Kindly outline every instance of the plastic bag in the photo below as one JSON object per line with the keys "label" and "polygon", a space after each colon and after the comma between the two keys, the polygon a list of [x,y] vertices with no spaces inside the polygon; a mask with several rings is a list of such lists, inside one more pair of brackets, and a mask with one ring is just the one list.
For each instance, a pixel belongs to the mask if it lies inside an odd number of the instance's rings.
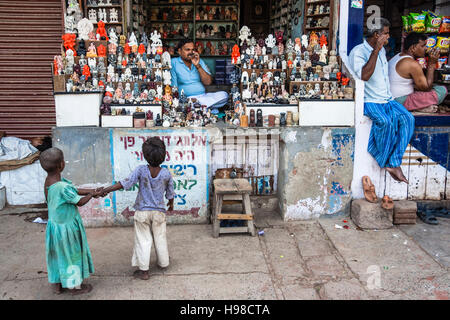
{"label": "plastic bag", "polygon": [[443,16],[442,19],[442,21],[439,32],[442,33],[446,32],[450,32],[450,16]]}
{"label": "plastic bag", "polygon": [[438,36],[437,39],[436,47],[439,48],[441,53],[447,53],[449,50],[450,42],[450,38],[446,37],[444,37]]}
{"label": "plastic bag", "polygon": [[436,46],[437,42],[437,36],[435,35],[433,36],[429,36],[426,41],[426,48],[427,52]]}
{"label": "plastic bag", "polygon": [[403,31],[407,33],[411,31],[411,25],[410,20],[411,20],[409,16],[402,16],[403,27]]}
{"label": "plastic bag", "polygon": [[442,17],[440,16],[438,16],[432,12],[428,11],[426,17],[425,28],[426,26],[425,31],[427,33],[435,33],[439,32],[439,29],[442,21]]}
{"label": "plastic bag", "polygon": [[444,57],[440,57],[438,60],[438,64],[437,68],[440,69],[442,69],[443,65],[445,65],[447,63],[448,57],[446,56],[442,56]]}
{"label": "plastic bag", "polygon": [[421,33],[425,32],[425,21],[426,15],[422,13],[410,13],[411,21],[411,27],[412,31],[416,32]]}

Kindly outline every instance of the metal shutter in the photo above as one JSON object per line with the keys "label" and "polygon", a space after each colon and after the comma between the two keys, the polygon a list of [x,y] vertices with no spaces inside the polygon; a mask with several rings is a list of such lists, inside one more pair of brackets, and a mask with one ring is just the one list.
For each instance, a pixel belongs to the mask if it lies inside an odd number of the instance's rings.
{"label": "metal shutter", "polygon": [[52,80],[51,66],[54,56],[61,54],[61,36],[63,31],[62,6],[62,0],[28,0],[12,1],[0,0],[0,130],[5,130],[8,135],[26,139],[38,136],[51,135],[51,127],[56,125]]}

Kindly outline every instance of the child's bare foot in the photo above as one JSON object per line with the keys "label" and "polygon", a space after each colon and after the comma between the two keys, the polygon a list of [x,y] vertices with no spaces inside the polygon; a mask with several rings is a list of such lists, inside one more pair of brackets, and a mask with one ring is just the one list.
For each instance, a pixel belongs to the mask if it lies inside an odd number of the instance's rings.
{"label": "child's bare foot", "polygon": [[63,293],[64,292],[64,288],[63,290],[61,283],[56,283],[58,284],[53,284],[52,286],[53,290],[53,293],[58,295]]}
{"label": "child's bare foot", "polygon": [[138,270],[136,270],[133,274],[134,277],[142,280],[148,280],[150,276],[149,277],[148,271]]}
{"label": "child's bare foot", "polygon": [[83,294],[91,292],[93,287],[89,284],[81,284],[80,289],[72,289],[71,291],[72,295],[76,295]]}

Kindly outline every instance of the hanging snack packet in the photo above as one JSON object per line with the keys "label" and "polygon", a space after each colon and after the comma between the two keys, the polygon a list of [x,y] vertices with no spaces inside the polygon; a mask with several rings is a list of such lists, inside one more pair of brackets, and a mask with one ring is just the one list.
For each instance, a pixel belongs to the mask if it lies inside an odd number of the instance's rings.
{"label": "hanging snack packet", "polygon": [[411,27],[413,32],[421,33],[425,32],[425,14],[417,13],[410,13],[411,21]]}
{"label": "hanging snack packet", "polygon": [[438,64],[437,68],[440,69],[444,68],[443,67],[443,65],[447,64],[448,58],[447,56],[442,56],[444,57],[440,57],[438,60]]}
{"label": "hanging snack packet", "polygon": [[441,53],[447,53],[449,50],[450,42],[450,38],[438,36],[437,39],[436,47],[440,49]]}
{"label": "hanging snack packet", "polygon": [[435,35],[431,36],[429,36],[426,41],[426,49],[427,53],[429,51],[436,46],[437,42],[437,36]]}
{"label": "hanging snack packet", "polygon": [[442,16],[442,21],[439,32],[441,33],[450,32],[450,16],[444,16],[443,18]]}
{"label": "hanging snack packet", "polygon": [[403,31],[408,33],[409,31],[410,33],[411,29],[410,16],[402,16],[403,26]]}
{"label": "hanging snack packet", "polygon": [[425,69],[427,66],[427,62],[426,58],[417,58],[416,60],[421,66],[421,67]]}
{"label": "hanging snack packet", "polygon": [[[439,32],[439,28],[441,24],[442,20],[443,19],[439,16],[430,11],[429,10],[427,13],[426,11],[426,21],[425,25],[426,29],[425,30],[426,33],[435,33]],[[423,13],[425,14],[425,10]]]}

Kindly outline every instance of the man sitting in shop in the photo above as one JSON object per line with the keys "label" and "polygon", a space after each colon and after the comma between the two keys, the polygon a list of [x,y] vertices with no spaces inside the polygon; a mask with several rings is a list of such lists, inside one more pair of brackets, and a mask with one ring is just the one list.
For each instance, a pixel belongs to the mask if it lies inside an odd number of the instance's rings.
{"label": "man sitting in shop", "polygon": [[183,89],[185,95],[189,98],[196,98],[200,104],[212,109],[212,113],[217,114],[219,108],[227,104],[228,100],[228,94],[223,91],[208,93],[207,94],[204,86],[212,85],[213,78],[208,68],[197,52],[194,51],[194,44],[192,40],[182,40],[177,46],[179,57],[172,59],[172,67],[171,71],[172,81],[172,86],[177,87],[180,95]]}
{"label": "man sitting in shop", "polygon": [[440,103],[442,103],[447,94],[447,90],[445,86],[439,86],[433,85],[435,68],[440,55],[439,49],[432,48],[429,54],[426,77],[422,67],[416,59],[425,57],[427,35],[412,32],[405,38],[403,51],[392,58],[389,62],[389,72],[390,88],[394,99],[405,106],[410,111],[414,111],[431,113],[436,112]]}
{"label": "man sitting in shop", "polygon": [[364,81],[364,115],[372,119],[372,126],[369,138],[368,151],[375,159],[381,168],[385,168],[396,181],[408,183],[400,167],[403,155],[414,131],[414,118],[406,108],[394,100],[390,91],[388,67],[384,46],[388,44],[390,23],[385,18],[376,18],[374,23],[367,26],[367,36],[363,43],[353,48],[349,56],[349,61],[358,77]]}

